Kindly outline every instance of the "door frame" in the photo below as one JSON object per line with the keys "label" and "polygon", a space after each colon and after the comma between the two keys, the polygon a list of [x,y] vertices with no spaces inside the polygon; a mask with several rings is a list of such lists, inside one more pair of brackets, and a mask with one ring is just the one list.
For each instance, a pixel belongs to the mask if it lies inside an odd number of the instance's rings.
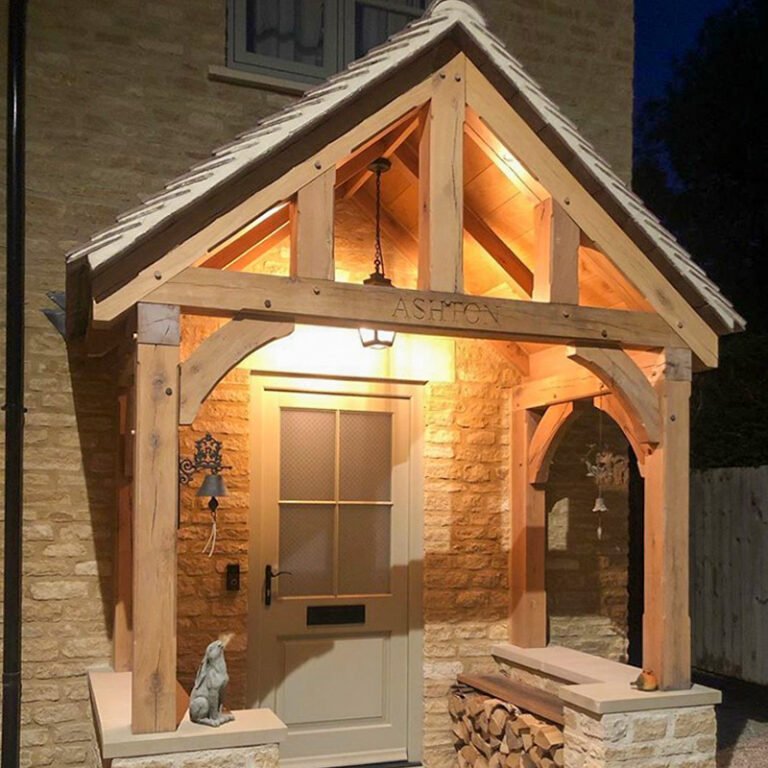
{"label": "door frame", "polygon": [[248,613],[246,704],[250,707],[257,706],[253,671],[258,661],[258,614],[254,601],[261,600],[264,565],[261,561],[259,544],[262,535],[261,490],[255,479],[259,477],[262,440],[258,438],[265,390],[370,397],[388,397],[408,401],[410,432],[408,551],[408,619],[406,748],[409,762],[420,763],[423,752],[424,687],[423,658],[423,577],[424,553],[424,384],[348,378],[329,378],[298,374],[289,376],[259,371],[251,371],[249,386],[249,450]]}

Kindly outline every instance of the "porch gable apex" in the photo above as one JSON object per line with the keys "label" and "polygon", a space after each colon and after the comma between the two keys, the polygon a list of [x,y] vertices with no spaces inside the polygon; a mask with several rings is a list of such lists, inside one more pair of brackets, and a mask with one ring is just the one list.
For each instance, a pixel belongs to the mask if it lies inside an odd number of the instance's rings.
{"label": "porch gable apex", "polygon": [[[480,13],[464,0],[437,0],[424,17],[286,109],[265,120],[230,145],[218,149],[211,159],[167,185],[164,192],[148,200],[143,206],[119,217],[117,225],[95,236],[90,243],[68,254],[68,271],[86,273],[93,299],[107,301],[136,279],[143,278],[146,286],[130,293],[129,306],[197,260],[201,253],[192,249],[181,259],[178,252],[199,232],[201,222],[225,216],[246,199],[291,171],[286,164],[289,154],[294,164],[310,158],[361,118],[361,108],[380,109],[438,70],[459,52],[465,52],[475,72],[481,73],[498,95],[561,163],[569,169],[579,186],[607,214],[672,287],[690,309],[686,322],[695,327],[699,317],[717,334],[743,329],[744,321],[700,269],[597,154],[488,29]],[[156,263],[175,251],[178,258],[170,270],[153,270]]]}

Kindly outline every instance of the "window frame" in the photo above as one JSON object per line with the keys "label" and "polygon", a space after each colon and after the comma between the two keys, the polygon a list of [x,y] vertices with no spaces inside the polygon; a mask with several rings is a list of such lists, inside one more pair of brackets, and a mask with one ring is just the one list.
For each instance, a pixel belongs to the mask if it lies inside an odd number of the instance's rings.
{"label": "window frame", "polygon": [[407,5],[397,0],[325,0],[327,18],[324,30],[324,58],[328,62],[326,66],[319,67],[248,51],[246,43],[247,5],[250,0],[227,0],[227,67],[260,76],[285,80],[307,85],[317,84],[342,69],[355,58],[356,14],[358,6],[374,8],[418,19],[424,13],[424,8]]}

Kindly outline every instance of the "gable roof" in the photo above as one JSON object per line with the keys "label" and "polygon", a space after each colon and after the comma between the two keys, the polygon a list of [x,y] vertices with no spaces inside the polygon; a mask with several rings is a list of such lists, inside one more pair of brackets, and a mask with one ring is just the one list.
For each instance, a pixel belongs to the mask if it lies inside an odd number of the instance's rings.
{"label": "gable roof", "polygon": [[716,333],[728,333],[745,328],[745,321],[691,257],[613,171],[571,121],[567,119],[499,40],[490,32],[480,12],[464,0],[434,0],[424,16],[281,111],[259,122],[255,128],[240,135],[236,140],[215,150],[210,158],[167,184],[163,191],[147,199],[141,206],[117,216],[117,224],[94,235],[90,241],[66,254],[69,268],[88,267],[95,275],[124,261],[135,274],[147,265],[146,247],[163,232],[166,238],[155,259],[185,238],[178,224],[197,207],[216,200],[224,188],[340,112],[346,106],[438,46],[450,40],[488,74],[489,64],[496,84],[503,84],[505,97],[514,96],[514,108],[546,144]]}

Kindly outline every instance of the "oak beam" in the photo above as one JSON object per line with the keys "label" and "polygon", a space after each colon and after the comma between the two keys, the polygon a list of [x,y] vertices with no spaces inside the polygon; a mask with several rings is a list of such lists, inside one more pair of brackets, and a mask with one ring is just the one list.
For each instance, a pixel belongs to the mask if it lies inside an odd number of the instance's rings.
{"label": "oak beam", "polygon": [[333,280],[335,275],[334,254],[334,202],[335,169],[331,168],[298,190],[295,201],[291,206],[291,237],[290,276]]}
{"label": "oak beam", "polygon": [[222,378],[235,366],[251,353],[276,340],[290,335],[294,329],[294,323],[270,322],[246,318],[231,320],[204,340],[184,363],[180,366],[180,401],[179,424],[188,425],[193,422],[202,403]]}
{"label": "oak beam", "polygon": [[586,371],[573,375],[556,375],[538,379],[532,379],[515,386],[512,391],[512,400],[513,408],[517,410],[529,409],[555,405],[572,401],[597,397],[610,393],[609,388],[596,376]]}
{"label": "oak beam", "polygon": [[579,287],[578,274],[579,262],[580,230],[562,206],[550,197],[538,205],[534,211],[535,247],[535,265],[533,287],[533,297],[535,301],[579,304]]}
{"label": "oak beam", "polygon": [[382,288],[320,280],[306,280],[248,273],[191,268],[156,289],[147,300],[154,303],[177,303],[190,313],[230,316],[240,315],[355,328],[372,323],[378,327],[435,335],[562,343],[587,342],[642,348],[662,348],[678,338],[656,314],[470,296],[463,294]]}
{"label": "oak beam", "polygon": [[582,346],[569,347],[567,354],[568,358],[582,365],[602,380],[618,399],[634,424],[633,432],[641,443],[655,444],[659,443],[661,427],[657,393],[641,370],[629,356],[621,350]]}
{"label": "oak beam", "polygon": [[179,314],[178,307],[147,306],[140,302],[138,308],[135,385],[136,391],[136,432],[134,446],[133,611],[132,728],[133,733],[149,733],[176,730],[176,620],[177,543],[176,528],[178,504]]}
{"label": "oak beam", "polygon": [[538,418],[533,412],[524,410],[513,410],[511,417],[511,461],[510,484],[511,544],[509,560],[510,616],[509,638],[511,643],[526,648],[545,647],[547,642],[547,611],[545,582],[546,538],[545,530],[546,516],[544,490],[535,487],[528,481],[531,441],[537,426]]}
{"label": "oak beam", "polygon": [[528,483],[542,485],[548,481],[551,462],[555,452],[565,434],[567,425],[573,418],[575,411],[573,402],[568,402],[551,406],[545,411],[532,435],[528,451]]}
{"label": "oak beam", "polygon": [[[689,598],[689,450],[690,415],[689,404],[691,387],[690,374],[672,364],[656,385],[661,409],[661,433],[659,446],[646,458],[645,499],[645,600],[643,646],[643,667],[654,671],[663,690],[682,690],[690,687],[691,665]],[[680,350],[669,356],[680,358]],[[691,357],[686,350],[684,356]]]}
{"label": "oak beam", "polygon": [[463,290],[463,152],[465,101],[465,58],[461,56],[434,76],[434,87],[420,142],[419,157],[419,263],[418,284],[421,289],[453,292]]}

